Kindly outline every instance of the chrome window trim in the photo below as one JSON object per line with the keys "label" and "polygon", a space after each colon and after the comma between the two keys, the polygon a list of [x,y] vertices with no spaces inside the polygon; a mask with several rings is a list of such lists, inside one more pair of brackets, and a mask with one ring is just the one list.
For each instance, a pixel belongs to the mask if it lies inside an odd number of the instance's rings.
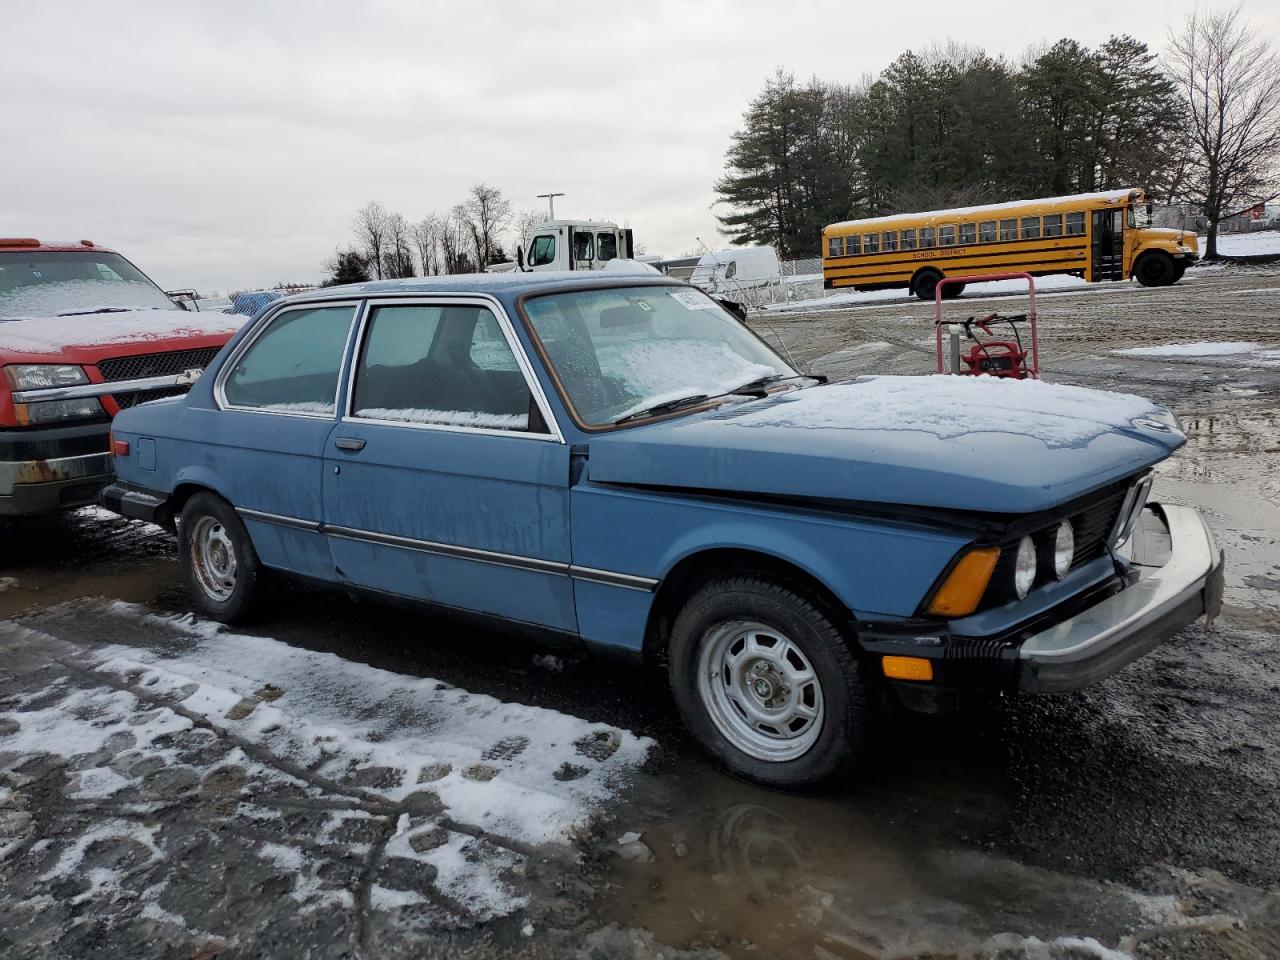
{"label": "chrome window trim", "polygon": [[[220,367],[213,389],[214,402],[219,410],[330,421],[336,421],[342,382],[342,364],[349,350],[352,336],[363,316],[361,309],[364,302],[362,298],[345,297],[336,299],[319,298],[313,301],[295,302],[286,300],[264,313],[252,330]],[[326,413],[282,410],[233,404],[226,398],[225,383],[238,362],[267,329],[282,315],[291,311],[350,306],[352,313],[347,336],[340,356],[332,412]]]}
{"label": "chrome window trim", "polygon": [[645,592],[653,592],[660,583],[658,579],[545,559],[377,532],[328,524],[243,508],[235,508],[238,514],[247,519],[301,529],[347,540],[398,547],[424,553],[567,577],[574,579]]}
{"label": "chrome window trim", "polygon": [[[346,401],[341,412],[340,422],[376,425],[490,436],[513,437],[565,444],[565,439],[527,354],[502,303],[492,295],[478,293],[456,294],[422,292],[418,294],[381,297],[369,296],[359,319],[355,349],[349,353],[350,360],[346,374]],[[450,424],[438,424],[364,417],[353,413],[356,375],[370,324],[370,317],[376,308],[398,306],[433,306],[469,305],[486,307],[493,313],[548,429],[547,433]]]}

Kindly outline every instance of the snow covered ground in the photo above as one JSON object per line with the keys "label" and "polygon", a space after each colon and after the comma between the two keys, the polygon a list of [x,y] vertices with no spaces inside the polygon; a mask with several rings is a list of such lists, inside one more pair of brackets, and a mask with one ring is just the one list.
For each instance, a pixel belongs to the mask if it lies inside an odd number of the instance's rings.
{"label": "snow covered ground", "polygon": [[[1280,229],[1242,233],[1220,234],[1218,238],[1218,253],[1228,256],[1280,255]],[[1199,249],[1203,255],[1208,240],[1204,235],[1199,240]]]}
{"label": "snow covered ground", "polygon": [[[903,288],[873,291],[851,291],[766,306],[765,310],[782,312],[820,308],[870,305],[901,300],[916,299]],[[1131,289],[1129,284],[1090,284],[1080,278],[1065,275],[1036,278],[1035,282],[1037,294],[1065,291]],[[1007,294],[1026,293],[1027,285],[1025,281],[1018,279],[967,285],[964,297]]]}
{"label": "snow covered ground", "polygon": [[1116,354],[1156,359],[1163,358],[1173,360],[1192,360],[1202,364],[1227,365],[1235,367],[1268,366],[1280,366],[1280,349],[1265,347],[1254,342],[1240,341],[1200,341],[1196,342],[1165,344],[1147,347],[1134,347],[1112,351]]}

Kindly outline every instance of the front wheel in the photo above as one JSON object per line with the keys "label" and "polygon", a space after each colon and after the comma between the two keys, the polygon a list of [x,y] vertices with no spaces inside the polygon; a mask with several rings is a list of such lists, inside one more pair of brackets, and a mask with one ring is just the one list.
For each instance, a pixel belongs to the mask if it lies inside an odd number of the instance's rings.
{"label": "front wheel", "polygon": [[182,572],[197,607],[215,620],[230,622],[241,618],[249,611],[260,576],[259,560],[243,524],[231,504],[211,493],[196,493],[184,505],[178,524],[180,561]]}
{"label": "front wheel", "polygon": [[1134,269],[1134,274],[1141,285],[1149,287],[1166,286],[1175,282],[1177,273],[1175,263],[1170,256],[1162,252],[1155,251],[1143,255],[1138,261]]}
{"label": "front wheel", "polygon": [[690,599],[673,624],[669,659],[670,683],[678,709],[695,739],[718,763],[736,775],[775,788],[813,788],[844,779],[870,758],[878,707],[845,636],[816,601],[789,586],[766,579],[746,576],[710,583]]}

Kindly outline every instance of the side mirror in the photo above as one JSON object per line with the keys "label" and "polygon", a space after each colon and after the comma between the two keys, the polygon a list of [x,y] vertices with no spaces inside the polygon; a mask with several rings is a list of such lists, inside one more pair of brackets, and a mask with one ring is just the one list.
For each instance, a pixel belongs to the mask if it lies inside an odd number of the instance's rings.
{"label": "side mirror", "polygon": [[517,266],[520,271],[525,271],[525,261],[523,249],[521,246],[517,246]]}

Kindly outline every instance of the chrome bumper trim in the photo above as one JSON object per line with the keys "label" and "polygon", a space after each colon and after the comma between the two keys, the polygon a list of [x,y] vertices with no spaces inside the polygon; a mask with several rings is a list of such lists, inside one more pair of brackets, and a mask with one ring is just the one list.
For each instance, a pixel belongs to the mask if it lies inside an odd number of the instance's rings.
{"label": "chrome bumper trim", "polygon": [[106,451],[78,456],[22,461],[0,461],[0,496],[11,496],[16,488],[34,484],[59,483],[109,477],[112,472],[110,456]]}

